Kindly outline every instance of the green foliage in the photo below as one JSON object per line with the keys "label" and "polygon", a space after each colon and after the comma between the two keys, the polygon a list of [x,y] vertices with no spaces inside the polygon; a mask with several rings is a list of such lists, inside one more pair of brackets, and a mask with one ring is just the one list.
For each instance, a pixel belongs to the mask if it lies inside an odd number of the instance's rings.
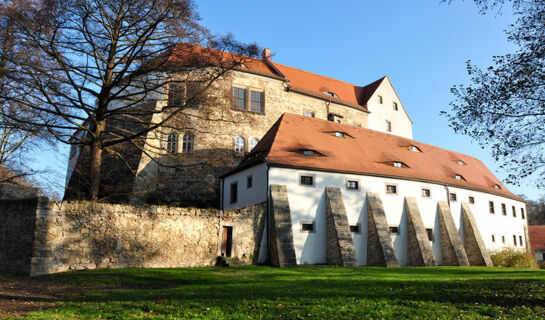
{"label": "green foliage", "polygon": [[545,319],[545,270],[473,267],[391,268],[377,268],[371,267],[349,268],[314,266],[302,266],[291,268],[277,268],[253,266],[224,268],[136,269],[112,269],[67,273],[42,277],[38,280],[60,281],[66,283],[74,283],[83,288],[90,286],[86,294],[56,301],[54,307],[29,314],[29,319],[91,319],[100,318],[123,319],[127,318],[166,319],[298,319],[305,318],[328,319],[359,319],[363,318],[386,319],[451,319],[512,318]]}
{"label": "green foliage", "polygon": [[504,249],[497,251],[491,253],[491,258],[494,266],[499,267],[527,268],[538,268],[537,263],[532,253],[527,251],[522,251],[516,250],[512,248],[504,248]]}

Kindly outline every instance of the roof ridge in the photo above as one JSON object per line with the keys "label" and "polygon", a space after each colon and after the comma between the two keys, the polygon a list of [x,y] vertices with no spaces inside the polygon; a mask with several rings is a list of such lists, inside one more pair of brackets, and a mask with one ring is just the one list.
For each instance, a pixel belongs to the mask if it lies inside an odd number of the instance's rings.
{"label": "roof ridge", "polygon": [[271,62],[271,63],[284,67],[292,69],[309,74],[328,79],[339,82],[357,87],[361,87],[362,86],[358,85],[345,81],[330,77],[326,76],[316,73],[308,71],[293,67],[285,65],[272,61]]}

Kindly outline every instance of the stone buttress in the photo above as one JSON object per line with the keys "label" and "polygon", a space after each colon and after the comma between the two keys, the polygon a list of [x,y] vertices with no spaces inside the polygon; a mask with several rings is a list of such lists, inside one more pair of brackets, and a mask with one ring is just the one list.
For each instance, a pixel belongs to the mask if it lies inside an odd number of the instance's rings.
{"label": "stone buttress", "polygon": [[439,201],[437,206],[439,215],[441,250],[441,254],[442,258],[441,265],[464,266],[469,266],[468,258],[463,246],[460,236],[455,226],[451,213],[449,205],[446,201]]}
{"label": "stone buttress", "polygon": [[270,230],[271,234],[270,238],[271,242],[270,249],[270,261],[273,266],[283,267],[296,266],[296,260],[291,219],[291,213],[288,198],[287,189],[285,185],[270,185],[270,197],[271,201],[270,208]]}
{"label": "stone buttress", "polygon": [[435,266],[436,262],[429,239],[420,214],[416,199],[413,197],[406,197],[405,201],[407,216],[407,226],[408,230],[407,239],[407,266]]}
{"label": "stone buttress", "polygon": [[461,209],[463,220],[463,224],[464,246],[470,265],[475,266],[493,266],[489,253],[485,246],[476,222],[470,209],[468,203],[462,203]]}
{"label": "stone buttress", "polygon": [[367,197],[368,201],[367,212],[368,235],[367,250],[367,266],[386,266],[388,267],[399,266],[395,253],[389,231],[388,225],[381,198],[378,193],[367,192]]}
{"label": "stone buttress", "polygon": [[327,233],[326,262],[328,265],[347,266],[357,266],[356,256],[349,224],[348,221],[340,188],[336,187],[326,187],[325,191],[326,199]]}

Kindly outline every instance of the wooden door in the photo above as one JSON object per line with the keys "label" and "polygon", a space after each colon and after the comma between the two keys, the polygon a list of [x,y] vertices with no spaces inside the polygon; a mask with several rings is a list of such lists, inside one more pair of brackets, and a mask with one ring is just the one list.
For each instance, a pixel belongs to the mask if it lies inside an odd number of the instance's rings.
{"label": "wooden door", "polygon": [[227,257],[231,257],[232,251],[232,227],[228,226],[223,226],[222,235],[221,255]]}

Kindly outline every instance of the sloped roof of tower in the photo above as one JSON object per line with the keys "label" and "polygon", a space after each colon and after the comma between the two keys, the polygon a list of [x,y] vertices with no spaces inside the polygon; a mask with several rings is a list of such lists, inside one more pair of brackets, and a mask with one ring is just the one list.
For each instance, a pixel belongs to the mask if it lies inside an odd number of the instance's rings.
{"label": "sloped roof of tower", "polygon": [[234,61],[241,61],[242,65],[235,68],[236,70],[260,75],[286,81],[289,83],[290,90],[346,105],[363,111],[367,111],[367,103],[385,77],[363,87],[339,80],[298,69],[273,62],[267,56],[261,59],[243,56],[236,54],[184,43],[179,43],[173,49],[169,51],[165,68],[181,68],[194,64],[203,66],[207,64],[214,65],[225,64]]}
{"label": "sloped roof of tower", "polygon": [[[265,162],[271,165],[316,170],[371,175],[422,181],[482,191],[521,200],[508,190],[481,161],[473,157],[391,134],[314,118],[285,113],[274,125],[265,136],[234,171],[239,171],[255,164]],[[314,150],[314,156],[303,155],[304,150]],[[394,167],[393,162],[400,162],[403,167]],[[342,133],[345,137],[334,136],[337,132]],[[411,151],[411,145],[415,147],[415,151]]]}

